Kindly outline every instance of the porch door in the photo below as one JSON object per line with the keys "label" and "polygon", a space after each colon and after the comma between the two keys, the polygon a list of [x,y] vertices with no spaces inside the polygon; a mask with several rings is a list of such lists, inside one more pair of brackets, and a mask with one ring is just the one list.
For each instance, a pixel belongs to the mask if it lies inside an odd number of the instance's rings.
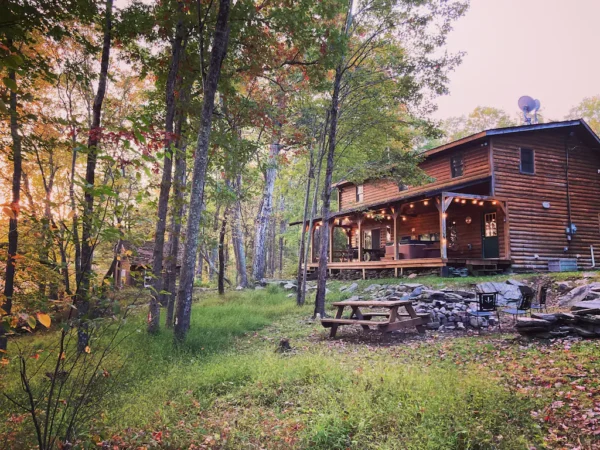
{"label": "porch door", "polygon": [[497,216],[496,212],[483,212],[482,229],[482,240],[483,258],[499,258],[499,248],[497,224]]}
{"label": "porch door", "polygon": [[381,230],[379,229],[375,229],[371,230],[371,248],[374,249],[380,249],[381,245]]}

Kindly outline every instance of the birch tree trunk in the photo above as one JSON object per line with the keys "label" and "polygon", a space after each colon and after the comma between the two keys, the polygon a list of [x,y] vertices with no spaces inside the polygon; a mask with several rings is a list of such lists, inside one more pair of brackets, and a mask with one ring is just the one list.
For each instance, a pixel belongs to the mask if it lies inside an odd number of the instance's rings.
{"label": "birch tree trunk", "polygon": [[173,130],[173,125],[176,105],[175,96],[176,83],[183,49],[184,31],[183,18],[181,10],[183,4],[179,2],[179,18],[176,26],[175,37],[172,43],[172,57],[166,84],[166,108],[165,131],[165,151],[163,163],[163,170],[158,203],[158,212],[154,240],[153,259],[152,263],[153,287],[149,306],[148,323],[148,332],[154,333],[158,331],[160,326],[160,294],[163,289],[163,270],[164,248],[168,203],[172,180],[172,169],[173,151],[172,147],[175,141]]}
{"label": "birch tree trunk", "polygon": [[[17,105],[17,92],[11,89],[9,101],[10,125],[10,130],[12,141],[12,147],[13,167],[11,208],[12,214],[9,220],[8,245],[8,255],[6,265],[4,292],[4,301],[2,304],[2,308],[7,315],[12,314],[12,303],[14,292],[14,282],[16,266],[16,257],[18,249],[18,224],[22,169],[22,139],[20,135],[20,129]],[[7,346],[6,332],[4,326],[0,326],[0,350],[6,350]],[[9,70],[9,78],[16,83],[16,75],[15,70]]]}
{"label": "birch tree trunk", "polygon": [[265,278],[267,266],[267,250],[268,252],[267,238],[273,205],[273,195],[277,171],[276,160],[280,147],[278,140],[270,145],[265,181],[265,187],[263,193],[262,203],[258,215],[256,223],[256,229],[254,245],[253,270],[252,276],[254,280],[259,281]]}
{"label": "birch tree trunk", "polygon": [[106,0],[105,25],[100,69],[97,92],[93,103],[91,128],[89,132],[86,171],[85,179],[86,183],[84,194],[84,207],[82,221],[81,265],[77,280],[77,287],[75,299],[75,304],[80,322],[78,334],[78,350],[83,351],[88,344],[89,337],[86,323],[81,321],[85,320],[89,310],[89,294],[92,270],[92,263],[94,246],[93,241],[93,222],[95,175],[100,137],[100,129],[103,103],[107,86],[112,28],[112,16],[113,0]]}
{"label": "birch tree trunk", "polygon": [[175,324],[175,341],[182,341],[185,337],[190,325],[193,286],[198,239],[204,193],[205,180],[208,162],[208,149],[210,141],[215,95],[217,90],[221,67],[227,51],[229,32],[230,0],[219,0],[219,9],[216,22],[209,69],[205,85],[202,111],[195,158],[185,246],[180,275],[180,285],[178,291],[177,306]]}
{"label": "birch tree trunk", "polygon": [[233,207],[232,240],[236,262],[236,266],[238,277],[238,285],[244,288],[248,287],[248,282],[246,266],[246,257],[244,243],[244,236],[241,221],[241,202],[240,198],[241,194],[241,175],[238,175],[234,183],[234,187],[237,195],[236,201]]}

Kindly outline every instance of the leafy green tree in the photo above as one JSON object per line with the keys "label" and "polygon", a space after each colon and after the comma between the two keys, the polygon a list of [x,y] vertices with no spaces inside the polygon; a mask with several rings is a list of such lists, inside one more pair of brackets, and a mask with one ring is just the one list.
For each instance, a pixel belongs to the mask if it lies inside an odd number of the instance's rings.
{"label": "leafy green tree", "polygon": [[584,98],[580,103],[572,108],[568,114],[567,119],[583,118],[597,134],[600,134],[600,95],[593,96]]}

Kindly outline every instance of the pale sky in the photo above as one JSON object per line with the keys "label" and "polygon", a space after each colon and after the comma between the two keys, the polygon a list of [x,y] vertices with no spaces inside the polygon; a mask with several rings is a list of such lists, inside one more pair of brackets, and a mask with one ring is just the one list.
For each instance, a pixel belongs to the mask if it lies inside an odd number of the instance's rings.
{"label": "pale sky", "polygon": [[600,0],[471,0],[471,6],[465,16],[457,21],[448,40],[448,47],[451,52],[462,50],[467,52],[462,64],[450,76],[450,95],[437,99],[439,108],[433,117],[440,119],[469,113],[477,106],[491,106],[503,109],[512,115],[518,112],[517,101],[520,96],[527,95],[540,100],[545,119],[563,119],[570,109],[585,97],[600,94],[600,60],[599,56],[600,30],[598,23],[600,16]]}

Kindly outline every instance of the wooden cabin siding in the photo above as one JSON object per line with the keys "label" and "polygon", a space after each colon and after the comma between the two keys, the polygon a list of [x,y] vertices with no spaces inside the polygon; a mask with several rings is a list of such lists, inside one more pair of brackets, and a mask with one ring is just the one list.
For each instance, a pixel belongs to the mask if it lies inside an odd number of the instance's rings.
{"label": "wooden cabin siding", "polygon": [[[546,130],[493,137],[491,143],[494,172],[494,190],[497,197],[508,200],[511,254],[515,269],[546,270],[549,259],[581,256],[578,261],[581,268],[591,264],[590,245],[600,250],[599,216],[600,212],[600,150],[589,148],[578,142],[576,137],[569,139],[569,147],[577,145],[575,150],[570,151],[570,168],[569,172],[571,199],[572,222],[577,226],[577,231],[570,244],[564,231],[568,225],[566,177],[565,137],[569,130]],[[535,174],[520,174],[520,148],[532,148],[534,152]],[[542,202],[550,202],[550,209],[543,209]],[[568,252],[563,250],[568,246]]]}
{"label": "wooden cabin siding", "polygon": [[[438,185],[454,180],[459,183],[462,179],[466,180],[486,176],[491,174],[489,162],[489,147],[478,145],[462,150],[449,151],[438,155],[434,155],[420,163],[420,168],[433,179],[427,186],[433,189]],[[395,198],[402,192],[408,192],[412,190],[400,191],[397,183],[389,180],[369,180],[364,183],[364,194],[363,203],[368,204]],[[356,186],[352,184],[340,187],[340,210],[359,205],[356,201]],[[461,153],[463,157],[463,176],[452,178],[450,165],[451,157]]]}

